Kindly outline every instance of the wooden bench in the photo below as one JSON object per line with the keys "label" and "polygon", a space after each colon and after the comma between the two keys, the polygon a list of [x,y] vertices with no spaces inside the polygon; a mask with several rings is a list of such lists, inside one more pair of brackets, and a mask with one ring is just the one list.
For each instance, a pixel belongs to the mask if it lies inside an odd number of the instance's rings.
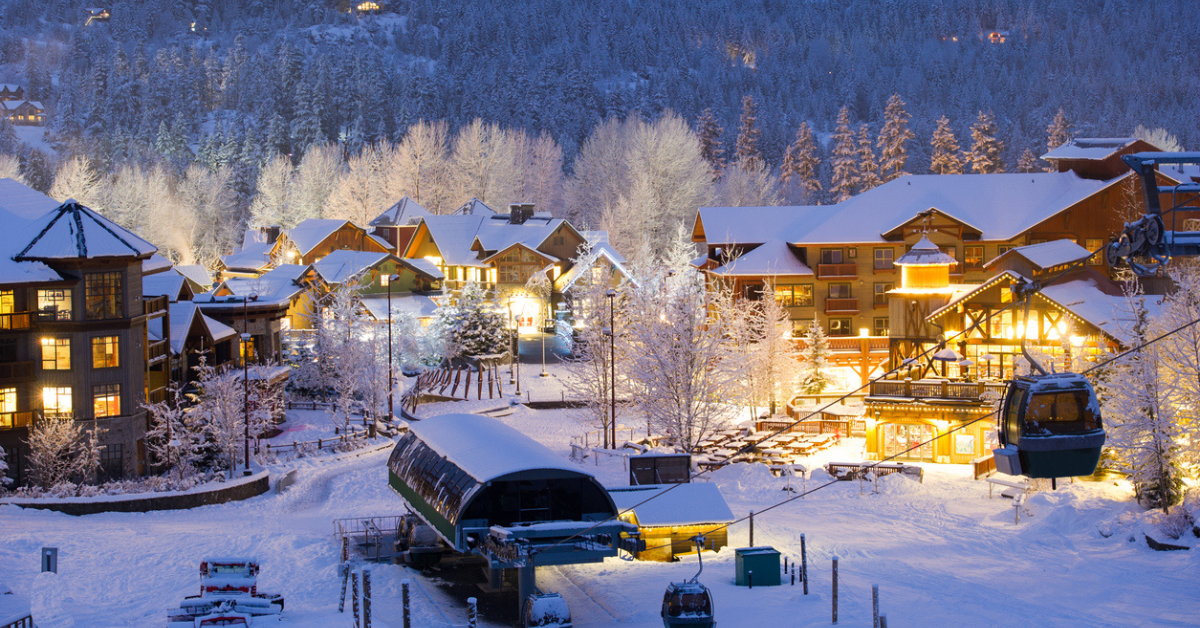
{"label": "wooden bench", "polygon": [[826,471],[839,480],[853,480],[867,477],[867,473],[873,473],[876,477],[898,473],[902,473],[914,478],[923,483],[923,470],[920,466],[906,465],[904,463],[886,462],[875,463],[871,462],[832,462],[825,465]]}
{"label": "wooden bench", "polygon": [[[1018,482],[1001,478],[989,477],[984,479],[989,483],[989,500],[993,495],[993,490],[996,485],[1007,487],[1009,489],[1017,489],[1021,495],[1028,489],[1028,484],[1023,482]],[[1006,490],[1002,492],[1002,496],[1009,497],[1013,497],[1017,494],[1007,494],[1010,492]]]}
{"label": "wooden bench", "polygon": [[971,463],[973,470],[974,479],[977,480],[995,473],[995,459],[993,454],[988,455],[973,459]]}

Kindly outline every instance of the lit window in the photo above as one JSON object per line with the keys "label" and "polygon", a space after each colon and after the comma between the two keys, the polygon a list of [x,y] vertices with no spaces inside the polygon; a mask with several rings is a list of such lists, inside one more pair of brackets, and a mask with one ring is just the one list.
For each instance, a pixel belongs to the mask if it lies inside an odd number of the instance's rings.
{"label": "lit window", "polygon": [[381,271],[380,275],[380,283],[381,287],[388,287],[390,280],[390,274]]}
{"label": "lit window", "polygon": [[833,336],[847,336],[855,334],[852,328],[852,319],[846,318],[831,318],[829,321],[829,330],[828,335]]}
{"label": "lit window", "polygon": [[14,313],[14,295],[13,291],[9,290],[7,291],[0,291],[0,314],[9,314]]}
{"label": "lit window", "polygon": [[962,247],[964,256],[963,263],[967,269],[981,269],[984,264],[984,247],[981,245],[971,245]]}
{"label": "lit window", "polygon": [[1097,265],[1099,266],[1104,264],[1104,252],[1101,250],[1105,243],[1103,239],[1090,239],[1085,239],[1085,247],[1089,252],[1093,252],[1093,255],[1089,258],[1087,263],[1090,265]]}
{"label": "lit window", "polygon": [[17,398],[17,391],[15,387],[11,387],[7,388],[0,388],[0,413],[9,413],[16,412]]}
{"label": "lit window", "polygon": [[98,418],[111,417],[120,415],[120,384],[106,384],[102,385],[93,386],[93,417]]}
{"label": "lit window", "polygon": [[784,285],[776,287],[776,299],[783,307],[811,307],[813,304],[813,285],[805,284],[803,285]]}
{"label": "lit window", "polygon": [[44,387],[42,392],[43,398],[43,409],[46,418],[52,418],[69,419],[73,417],[72,389],[69,387]]}
{"label": "lit window", "polygon": [[68,289],[47,289],[37,291],[37,307],[39,320],[48,321],[72,321],[72,291]]}
{"label": "lit window", "polygon": [[119,318],[123,317],[123,287],[122,274],[118,272],[104,272],[85,275],[85,309],[88,320],[93,320]]}
{"label": "lit window", "polygon": [[71,350],[70,337],[59,338],[51,337],[41,339],[42,370],[70,370],[71,366],[70,354]]}
{"label": "lit window", "polygon": [[93,368],[111,368],[119,366],[119,336],[92,337]]}

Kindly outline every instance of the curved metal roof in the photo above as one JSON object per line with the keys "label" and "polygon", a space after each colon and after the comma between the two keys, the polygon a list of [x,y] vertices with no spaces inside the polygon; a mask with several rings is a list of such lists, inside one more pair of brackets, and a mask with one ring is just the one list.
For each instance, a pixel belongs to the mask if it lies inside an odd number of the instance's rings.
{"label": "curved metal roof", "polygon": [[445,414],[410,423],[410,430],[436,452],[482,483],[515,473],[533,470],[559,470],[592,477],[584,468],[571,463],[545,446],[496,419],[472,414]]}

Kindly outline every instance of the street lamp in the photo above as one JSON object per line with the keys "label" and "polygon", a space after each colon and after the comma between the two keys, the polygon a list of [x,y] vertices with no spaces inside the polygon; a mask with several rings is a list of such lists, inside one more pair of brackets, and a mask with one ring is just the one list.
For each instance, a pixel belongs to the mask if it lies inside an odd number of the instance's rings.
{"label": "street lamp", "polygon": [[616,291],[610,288],[606,293],[610,303],[610,324],[609,328],[610,348],[610,366],[611,372],[610,376],[611,402],[610,421],[612,436],[611,440],[613,449],[616,449],[616,408],[615,351],[615,306],[614,306]]}
{"label": "street lamp", "polygon": [[[258,296],[255,292],[241,297],[243,305],[243,330],[241,334],[244,389],[244,475],[251,475],[249,445],[250,436],[249,431],[249,385],[248,372],[249,342],[252,337],[248,332],[248,302],[257,301]],[[237,302],[237,297],[229,297],[226,302]]]}
{"label": "street lamp", "polygon": [[395,384],[393,366],[394,361],[392,340],[393,334],[393,320],[391,296],[392,292],[391,289],[392,283],[399,280],[399,274],[391,274],[388,278],[387,286],[388,324],[388,369],[389,379],[388,386],[389,422],[394,420],[394,388]]}

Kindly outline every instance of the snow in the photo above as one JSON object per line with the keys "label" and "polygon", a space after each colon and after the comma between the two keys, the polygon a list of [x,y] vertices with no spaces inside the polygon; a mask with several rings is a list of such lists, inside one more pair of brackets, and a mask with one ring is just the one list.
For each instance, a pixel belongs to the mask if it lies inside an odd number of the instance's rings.
{"label": "snow", "polygon": [[162,273],[143,277],[142,284],[142,290],[143,296],[167,296],[172,303],[178,301],[186,279],[177,273]]}
{"label": "snow", "polygon": [[[1133,328],[1134,317],[1126,297],[1107,294],[1101,290],[1096,279],[1092,276],[1080,279],[1047,285],[1040,290],[1039,295],[1049,300],[1103,331],[1112,337],[1123,342],[1129,341],[1128,330]],[[1146,296],[1141,298],[1151,317],[1158,312],[1161,297]]]}
{"label": "snow", "polygon": [[784,241],[776,239],[768,241],[728,263],[712,271],[713,274],[728,276],[811,276],[814,272],[799,260]]}
{"label": "snow", "polygon": [[948,254],[942,252],[939,247],[930,241],[927,236],[922,235],[921,239],[907,252],[893,262],[899,266],[918,266],[951,265],[955,264],[956,260]]}
{"label": "snow", "polygon": [[169,270],[172,266],[172,261],[156,253],[142,262],[142,269],[143,275],[151,275]]}
{"label": "snow", "polygon": [[444,273],[432,262],[423,258],[397,258],[399,262],[409,267],[415,271],[426,276],[435,281],[439,281],[445,278]]}
{"label": "snow", "polygon": [[340,249],[332,252],[311,266],[325,282],[332,285],[339,285],[368,271],[392,256],[386,253],[355,251],[344,249]]}
{"label": "snow", "polygon": [[1078,262],[1090,256],[1088,251],[1071,240],[1065,239],[1060,239],[1047,242],[1014,248],[995,258],[986,263],[984,267],[990,267],[1010,255],[1019,255],[1033,264],[1035,268],[1042,270],[1056,266]]}
{"label": "snow", "polygon": [[1138,138],[1127,137],[1125,138],[1076,138],[1042,155],[1041,159],[1049,161],[1058,160],[1086,160],[1093,161],[1102,160],[1138,141]]}
{"label": "snow", "polygon": [[476,479],[484,482],[517,472],[539,469],[562,470],[588,474],[522,433],[498,420],[478,415],[456,413],[430,417],[411,423],[409,428],[430,447]]}
{"label": "snow", "polygon": [[257,278],[235,277],[226,280],[220,285],[234,296],[239,298],[228,302],[225,296],[218,296],[211,292],[193,297],[195,302],[204,304],[206,308],[242,308],[243,304],[240,297],[257,295],[257,299],[251,303],[262,305],[272,304],[279,305],[287,303],[306,289],[298,283],[311,266],[305,265],[281,264]]}
{"label": "snow", "polygon": [[236,330],[201,313],[195,303],[190,301],[169,303],[168,316],[170,320],[170,336],[172,352],[178,355],[183,352],[186,341],[196,317],[199,317],[209,334],[212,342],[219,342],[236,335]]}
{"label": "snow", "polygon": [[14,258],[33,259],[61,259],[136,256],[148,256],[158,250],[154,245],[103,217],[91,209],[69,200],[54,211],[30,222],[25,231],[18,239],[28,242]]}
{"label": "snow", "polygon": [[369,226],[404,226],[416,223],[418,219],[434,215],[426,209],[426,208],[410,198],[406,196],[374,219],[370,221]]}
{"label": "snow", "polygon": [[6,625],[29,616],[30,610],[30,605],[28,600],[24,596],[16,595],[2,583],[0,583],[0,625]]}
{"label": "snow", "polygon": [[323,241],[343,226],[350,223],[350,221],[337,219],[306,219],[287,231],[286,235],[296,246],[302,256],[307,254],[315,248]]}
{"label": "snow", "polygon": [[898,178],[835,205],[823,206],[739,207],[701,207],[697,217],[708,245],[760,243],[781,238],[790,243],[819,244],[885,242],[884,235],[916,219],[920,213],[933,209],[981,232],[981,240],[1008,240],[1050,217],[1117,182],[1120,178],[1107,181],[1084,180],[1072,172],[943,175],[909,175]]}
{"label": "snow", "polygon": [[176,272],[182,275],[192,282],[202,287],[207,287],[212,285],[212,277],[204,267],[200,265],[179,265],[175,266]]}
{"label": "snow", "polygon": [[430,238],[438,250],[446,266],[488,267],[479,260],[478,255],[470,250],[476,234],[487,216],[475,215],[438,215],[424,218],[423,222],[428,230]]}
{"label": "snow", "polygon": [[[419,319],[428,318],[433,316],[438,306],[429,296],[406,293],[394,293],[391,298],[391,305],[393,316],[411,315]],[[388,297],[370,296],[372,297],[361,297],[361,302],[375,320],[386,320],[388,316]]]}
{"label": "snow", "polygon": [[250,242],[245,244],[239,252],[221,257],[221,261],[227,269],[244,271],[257,272],[261,271],[270,265],[270,253],[274,246],[270,243],[260,242]]}
{"label": "snow", "polygon": [[[620,512],[632,509],[640,526],[667,526],[729,523],[736,519],[717,485],[709,482],[694,482],[675,485],[653,485],[626,487],[608,487],[609,493]],[[652,501],[641,503],[653,497]]]}
{"label": "snow", "polygon": [[0,183],[0,209],[5,211],[23,220],[34,220],[42,217],[59,207],[60,203],[54,199],[30,187],[9,178],[1,178]]}

